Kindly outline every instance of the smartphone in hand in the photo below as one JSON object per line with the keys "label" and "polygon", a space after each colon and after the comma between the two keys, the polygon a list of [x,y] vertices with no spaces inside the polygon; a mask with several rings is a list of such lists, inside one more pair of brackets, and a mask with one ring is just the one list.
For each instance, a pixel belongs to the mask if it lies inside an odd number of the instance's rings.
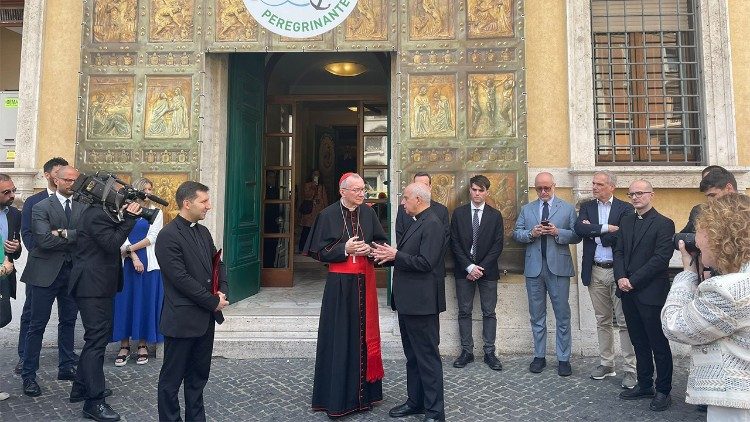
{"label": "smartphone in hand", "polygon": [[545,226],[549,226],[550,224],[549,220],[543,220],[542,222],[541,220],[541,225]]}

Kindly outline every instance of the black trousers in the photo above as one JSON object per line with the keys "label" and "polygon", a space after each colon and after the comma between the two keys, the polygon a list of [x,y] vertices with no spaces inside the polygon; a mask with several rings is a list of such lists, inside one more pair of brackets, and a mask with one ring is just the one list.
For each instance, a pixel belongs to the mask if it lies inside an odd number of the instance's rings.
{"label": "black trousers", "polygon": [[443,371],[439,350],[439,318],[438,314],[428,315],[404,315],[399,313],[398,318],[404,352],[406,357],[407,383],[408,398],[407,403],[410,407],[425,410],[425,416],[440,419],[445,419],[444,404]]}
{"label": "black trousers", "polygon": [[204,336],[191,338],[178,338],[165,336],[164,347],[164,357],[158,383],[158,412],[160,421],[181,421],[179,400],[178,395],[180,386],[184,381],[185,421],[206,421],[203,399],[203,391],[209,377],[215,328],[214,320],[212,319]]}
{"label": "black trousers", "polygon": [[84,345],[80,355],[76,380],[73,382],[72,391],[87,397],[85,407],[95,406],[104,402],[105,378],[103,369],[105,350],[112,336],[113,306],[113,298],[103,298],[75,297],[79,308],[84,329]]}
{"label": "black trousers", "polygon": [[474,345],[472,331],[472,316],[475,293],[476,289],[479,289],[480,302],[483,319],[483,328],[482,333],[484,345],[483,350],[485,354],[495,352],[496,331],[497,321],[496,316],[497,292],[498,286],[497,281],[480,280],[472,281],[457,278],[455,282],[458,307],[458,323],[462,350],[473,353]]}
{"label": "black trousers", "polygon": [[39,359],[44,332],[50,318],[53,303],[57,300],[58,308],[58,336],[59,366],[61,370],[71,368],[76,364],[74,350],[74,333],[78,310],[75,302],[68,292],[68,282],[71,267],[70,263],[64,263],[56,278],[50,286],[42,287],[27,285],[27,290],[31,290],[31,299],[30,310],[24,349],[22,375],[22,379],[35,379],[39,364]]}
{"label": "black trousers", "polygon": [[[24,356],[26,338],[31,317],[31,307],[33,290],[32,286],[27,285],[25,289],[25,299],[20,319],[19,330],[18,352],[19,360],[22,361]],[[58,356],[62,355],[60,352]]]}
{"label": "black trousers", "polygon": [[622,306],[626,321],[630,338],[633,345],[636,357],[636,367],[638,383],[641,388],[651,388],[654,384],[653,376],[655,362],[657,375],[655,385],[656,391],[666,394],[670,393],[672,386],[673,362],[670,345],[662,330],[660,314],[663,307],[643,304],[633,295],[622,295]]}

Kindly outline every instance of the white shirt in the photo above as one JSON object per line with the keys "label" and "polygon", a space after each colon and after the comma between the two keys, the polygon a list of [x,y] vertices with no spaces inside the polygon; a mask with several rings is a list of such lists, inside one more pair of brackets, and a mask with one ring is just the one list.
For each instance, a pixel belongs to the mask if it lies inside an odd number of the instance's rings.
{"label": "white shirt", "polygon": [[56,191],[52,190],[51,191],[48,187],[46,190],[47,190],[48,196],[51,196],[56,194]]}
{"label": "white shirt", "polygon": [[56,192],[55,195],[61,204],[64,210],[66,201],[69,201],[71,209],[72,211],[72,200],[71,198],[67,198],[59,193],[60,192]]}
{"label": "white shirt", "polygon": [[[608,201],[602,202],[597,199],[598,216],[599,222],[602,226],[600,232],[603,234],[608,232],[608,222],[613,200],[611,196]],[[596,248],[594,257],[594,261],[601,263],[603,262],[608,263],[613,261],[613,255],[612,248],[603,246],[600,237],[596,237],[594,240],[596,244]]]}
{"label": "white shirt", "polygon": [[[470,215],[472,227],[473,229],[473,218],[476,210],[478,210],[477,214],[480,225],[482,217],[484,208],[486,203],[482,203],[480,206],[476,206],[472,201],[471,203],[471,213]],[[469,273],[477,266],[474,264],[470,264],[465,270]],[[473,244],[469,254],[473,254]]]}

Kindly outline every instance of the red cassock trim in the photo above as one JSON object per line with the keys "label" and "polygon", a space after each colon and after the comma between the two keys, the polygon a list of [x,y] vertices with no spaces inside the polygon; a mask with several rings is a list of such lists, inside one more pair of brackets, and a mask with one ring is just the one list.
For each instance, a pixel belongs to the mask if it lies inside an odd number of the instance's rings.
{"label": "red cassock trim", "polygon": [[360,257],[355,263],[350,255],[345,262],[329,263],[329,272],[335,273],[356,274],[364,274],[365,278],[365,343],[367,350],[367,359],[366,378],[368,382],[374,382],[380,380],[384,377],[384,372],[382,359],[379,323],[378,303],[376,285],[376,280],[373,262],[365,257]]}

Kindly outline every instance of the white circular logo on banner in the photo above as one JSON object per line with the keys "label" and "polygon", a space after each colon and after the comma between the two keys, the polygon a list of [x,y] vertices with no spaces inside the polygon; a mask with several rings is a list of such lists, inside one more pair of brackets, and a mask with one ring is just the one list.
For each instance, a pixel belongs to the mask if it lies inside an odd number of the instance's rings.
{"label": "white circular logo on banner", "polygon": [[356,6],[357,0],[243,0],[250,13],[260,25],[272,32],[283,36],[295,38],[306,38],[319,35],[331,30],[343,22]]}

